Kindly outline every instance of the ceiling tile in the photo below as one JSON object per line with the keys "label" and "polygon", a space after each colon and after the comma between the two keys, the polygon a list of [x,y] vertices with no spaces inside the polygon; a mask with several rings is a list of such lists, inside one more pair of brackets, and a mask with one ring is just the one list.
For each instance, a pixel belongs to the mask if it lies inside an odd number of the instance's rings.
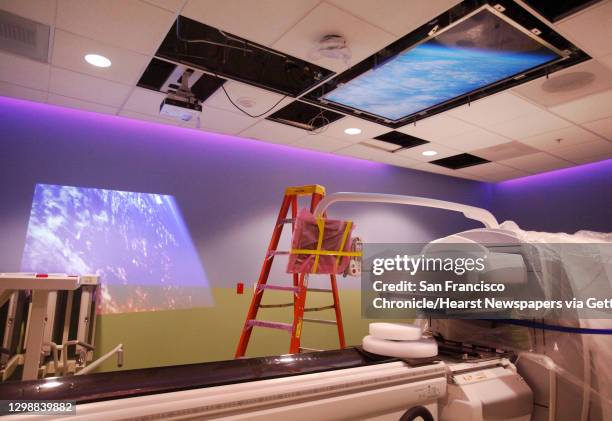
{"label": "ceiling tile", "polygon": [[233,135],[242,131],[257,122],[257,120],[247,116],[234,113],[205,106],[204,105],[200,118],[200,129],[213,132]]}
{"label": "ceiling tile", "polygon": [[612,69],[612,54],[602,57],[601,57],[597,60],[608,67],[606,68]]}
{"label": "ceiling tile", "polygon": [[[55,30],[52,59],[53,65],[97,77],[127,84],[135,84],[138,80],[149,61],[148,56],[119,48],[110,46],[76,35],[60,30]],[[107,68],[94,67],[85,61],[84,56],[90,53],[99,54],[110,59],[113,64]]]}
{"label": "ceiling tile", "polygon": [[552,74],[548,78],[542,77],[524,84],[517,86],[511,90],[541,105],[548,107],[569,101],[597,92],[612,88],[612,70],[594,60],[589,61],[567,68]]}
{"label": "ceiling tile", "polygon": [[437,141],[473,131],[479,129],[475,126],[449,116],[445,114],[436,115],[416,122],[416,124],[412,123],[396,129],[398,131],[429,141]]}
{"label": "ceiling tile", "polygon": [[47,91],[49,82],[49,65],[2,52],[0,52],[0,80],[6,82],[34,89]]}
{"label": "ceiling tile", "polygon": [[0,82],[0,96],[10,97],[22,99],[39,102],[46,102],[47,96],[47,92],[23,87],[4,82]]}
{"label": "ceiling tile", "polygon": [[577,145],[569,146],[564,148],[560,148],[550,152],[552,154],[559,157],[579,164],[612,158],[612,142],[601,139],[594,141]]}
{"label": "ceiling tile", "polygon": [[570,40],[583,49],[592,56],[597,57],[604,56],[612,53],[612,43],[609,42],[612,37],[612,2],[602,2],[601,5],[591,8],[583,13],[579,13],[572,17],[556,25],[557,29]]}
{"label": "ceiling tile", "polygon": [[451,137],[438,140],[437,142],[456,150],[463,152],[468,152],[509,142],[509,139],[490,132],[483,129],[475,129],[475,130],[456,136]]}
{"label": "ceiling tile", "polygon": [[472,151],[473,154],[491,161],[499,161],[504,159],[508,159],[533,153],[538,152],[537,149],[516,141],[512,141],[510,142],[501,144],[485,148]]}
{"label": "ceiling tile", "polygon": [[144,114],[128,110],[124,110],[119,112],[119,116],[120,116],[132,119],[145,121],[165,124],[175,126],[182,126],[183,124],[177,120],[164,118],[160,116],[156,117],[151,115]]}
{"label": "ceiling tile", "polygon": [[385,163],[391,165],[406,168],[413,168],[418,165],[421,161],[411,159],[407,157],[396,154],[388,153],[384,153],[386,154],[376,159],[379,162]]}
{"label": "ceiling tile", "polygon": [[552,131],[541,134],[523,139],[520,139],[520,142],[538,149],[545,151],[549,151],[564,147],[588,142],[599,139],[600,137],[578,126],[572,126],[566,128]]}
{"label": "ceiling tile", "polygon": [[612,90],[602,92],[585,97],[566,103],[550,108],[550,110],[559,115],[577,123],[582,123],[601,119],[607,117],[612,116]]}
{"label": "ceiling tile", "polygon": [[315,135],[308,135],[303,138],[296,143],[292,144],[292,146],[308,149],[326,152],[332,152],[346,147],[352,144],[352,142],[341,140],[335,138],[329,137],[323,134],[319,134]]}
{"label": "ceiling tile", "polygon": [[159,116],[160,105],[166,95],[162,93],[138,87],[136,87],[131,93],[124,105],[123,109],[137,112],[154,116]]}
{"label": "ceiling tile", "polygon": [[359,144],[354,144],[342,149],[336,152],[339,154],[350,156],[358,158],[376,161],[376,157],[380,157],[390,152],[383,151],[377,148],[372,147],[367,145]]}
{"label": "ceiling tile", "polygon": [[307,135],[307,131],[286,125],[266,120],[262,120],[250,127],[240,133],[240,137],[247,137],[273,143],[284,144],[291,144],[295,143],[306,135]]}
{"label": "ceiling tile", "polygon": [[79,109],[89,111],[106,114],[115,114],[119,108],[94,103],[50,93],[47,102],[51,104],[71,108]]}
{"label": "ceiling tile", "polygon": [[53,25],[55,18],[56,4],[56,0],[2,0],[0,3],[0,9],[35,21],[41,23],[49,25]]}
{"label": "ceiling tile", "polygon": [[[425,162],[429,162],[434,160],[443,158],[459,154],[460,152],[456,150],[440,144],[432,143],[425,144],[410,148],[401,150],[395,153],[395,154],[412,159],[418,161]],[[422,153],[425,151],[435,151],[438,153],[433,156],[424,156]]]}
{"label": "ceiling tile", "polygon": [[480,181],[486,181],[484,178],[450,169],[438,165],[427,163],[420,163],[413,168],[416,170],[422,171],[455,177],[468,179]]}
{"label": "ceiling tile", "polygon": [[[324,132],[325,136],[332,137],[352,143],[357,143],[363,140],[372,138],[392,130],[387,127],[351,116],[347,116],[327,126]],[[357,128],[361,129],[361,133],[356,135],[348,135],[343,131],[348,128]]]}
{"label": "ceiling tile", "polygon": [[612,141],[612,118],[608,118],[599,120],[583,124],[583,128],[584,127]]}
{"label": "ceiling tile", "polygon": [[575,164],[550,155],[544,152],[538,152],[531,154],[522,156],[499,161],[500,164],[520,170],[532,173],[538,173],[572,166]]}
{"label": "ceiling tile", "polygon": [[261,0],[255,1],[233,0],[225,0],[221,2],[217,0],[189,0],[183,9],[181,15],[198,21],[260,44],[269,45],[278,39],[314,7],[321,0]]}
{"label": "ceiling tile", "polygon": [[170,11],[173,12],[177,12],[182,6],[184,2],[184,0],[142,0],[145,1],[145,2]]}
{"label": "ceiling tile", "polygon": [[[282,95],[246,84],[234,81],[229,81],[224,84],[224,87],[231,100],[251,115],[259,115],[267,111],[266,116],[278,110],[288,103],[292,101],[289,97],[282,101],[283,97]],[[222,88],[219,88],[203,103],[211,107],[245,115],[230,102]],[[250,101],[254,104],[249,108],[240,102],[243,101]]]}
{"label": "ceiling tile", "polygon": [[146,54],[153,54],[175,20],[175,16],[171,12],[138,0],[58,0],[56,27],[108,44]]}
{"label": "ceiling tile", "polygon": [[[286,53],[334,71],[341,72],[390,44],[396,37],[330,4],[322,2],[273,44],[274,48]],[[346,40],[347,44],[351,51],[351,58],[347,64],[342,60],[337,60],[326,58],[315,59],[313,54],[320,39],[324,36],[330,34],[343,36]]]}
{"label": "ceiling tile", "polygon": [[523,172],[519,170],[511,170],[509,171],[503,171],[489,175],[483,178],[483,180],[494,183],[524,177],[531,175],[531,174]]}
{"label": "ceiling tile", "polygon": [[382,163],[409,168],[418,165],[420,161],[413,160],[407,157],[385,151],[371,146],[360,144],[355,144],[334,152],[338,154]]}
{"label": "ceiling tile", "polygon": [[505,122],[527,114],[541,110],[536,106],[510,92],[503,92],[498,94],[484,98],[448,111],[449,115],[484,128],[489,128],[499,123]]}
{"label": "ceiling tile", "polygon": [[529,173],[524,171],[513,168],[493,162],[483,164],[464,168],[457,171],[462,173],[471,174],[482,178],[488,181],[498,181],[530,175]]}
{"label": "ceiling tile", "polygon": [[50,75],[49,92],[100,104],[116,107],[120,107],[126,99],[131,88],[125,85],[70,71],[54,67],[52,67]]}
{"label": "ceiling tile", "polygon": [[430,0],[421,3],[416,7],[407,7],[405,0],[386,0],[383,2],[376,2],[369,0],[331,0],[330,2],[350,13],[366,21],[398,36],[402,36],[410,32],[431,20],[460,2],[460,0]]}
{"label": "ceiling tile", "polygon": [[387,151],[392,151],[400,148],[400,146],[396,144],[391,143],[375,139],[367,139],[359,143],[361,143],[372,146],[379,149]]}
{"label": "ceiling tile", "polygon": [[546,111],[539,110],[509,121],[488,128],[494,132],[513,140],[534,136],[538,134],[571,126],[570,123]]}

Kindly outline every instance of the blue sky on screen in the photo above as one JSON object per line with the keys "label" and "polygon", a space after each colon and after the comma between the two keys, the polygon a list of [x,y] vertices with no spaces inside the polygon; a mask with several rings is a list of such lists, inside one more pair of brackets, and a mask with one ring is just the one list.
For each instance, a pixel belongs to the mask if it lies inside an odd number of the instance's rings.
{"label": "blue sky on screen", "polygon": [[56,185],[37,184],[34,193],[21,267],[22,271],[31,272],[81,274],[96,273],[101,275],[101,281],[105,286],[150,287],[160,287],[169,293],[174,289],[183,287],[202,288],[208,296],[203,304],[211,304],[208,281],[198,255],[175,200],[172,196],[147,193],[140,193]]}
{"label": "blue sky on screen", "polygon": [[430,40],[395,57],[376,69],[368,71],[325,95],[325,99],[344,105],[390,119],[396,120],[422,110],[553,60],[559,56],[544,48],[532,52],[502,51],[490,49],[449,47]]}

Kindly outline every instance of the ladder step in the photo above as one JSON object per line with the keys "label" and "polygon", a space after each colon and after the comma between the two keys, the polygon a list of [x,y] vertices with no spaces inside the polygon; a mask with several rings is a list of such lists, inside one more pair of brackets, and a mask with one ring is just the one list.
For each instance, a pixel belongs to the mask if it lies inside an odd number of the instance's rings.
{"label": "ladder step", "polygon": [[260,304],[259,308],[276,308],[293,307],[294,305],[294,303],[292,302],[290,303],[271,304]]}
{"label": "ladder step", "polygon": [[305,322],[317,323],[324,324],[337,325],[337,321],[333,320],[316,319],[310,318],[303,318],[302,320]]}
{"label": "ladder step", "polygon": [[300,352],[304,351],[309,352],[320,352],[324,350],[319,349],[310,348],[304,347],[300,347],[299,350]]}
{"label": "ladder step", "polygon": [[296,287],[284,286],[265,284],[261,284],[257,285],[258,290],[268,289],[273,290],[280,290],[285,291],[298,292],[298,288]]}
{"label": "ladder step", "polygon": [[286,218],[279,220],[279,225],[282,224],[292,223],[295,222],[295,219],[291,218]]}
{"label": "ladder step", "polygon": [[327,306],[317,307],[305,308],[304,311],[306,312],[321,311],[329,309],[334,309],[335,307],[336,306],[332,304]]}
{"label": "ladder step", "polygon": [[255,326],[261,327],[270,328],[285,330],[291,333],[292,331],[292,324],[287,323],[257,320],[252,319],[248,321],[249,328]]}
{"label": "ladder step", "polygon": [[307,288],[307,291],[310,292],[322,292],[331,293],[334,292],[330,289],[320,288]]}

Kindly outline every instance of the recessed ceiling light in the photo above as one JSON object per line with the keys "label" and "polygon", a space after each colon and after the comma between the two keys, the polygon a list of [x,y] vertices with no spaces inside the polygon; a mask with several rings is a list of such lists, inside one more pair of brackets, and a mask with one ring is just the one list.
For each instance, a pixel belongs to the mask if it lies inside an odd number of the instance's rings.
{"label": "recessed ceiling light", "polygon": [[427,151],[423,151],[422,154],[424,156],[434,156],[438,154],[438,152],[433,150],[425,150]]}
{"label": "recessed ceiling light", "polygon": [[96,54],[88,54],[83,58],[90,64],[97,67],[101,67],[103,68],[110,67],[112,63],[111,62],[109,58]]}
{"label": "recessed ceiling light", "polygon": [[344,133],[348,135],[357,135],[361,133],[362,131],[361,129],[357,128],[348,128],[344,130]]}

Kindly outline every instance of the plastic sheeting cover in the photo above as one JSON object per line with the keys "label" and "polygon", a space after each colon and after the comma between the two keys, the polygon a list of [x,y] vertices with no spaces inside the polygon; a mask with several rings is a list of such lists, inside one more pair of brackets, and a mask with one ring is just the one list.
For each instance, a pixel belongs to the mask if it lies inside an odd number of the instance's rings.
{"label": "plastic sheeting cover", "polygon": [[[506,349],[530,351],[550,357],[555,366],[545,368],[555,371],[561,379],[556,398],[556,420],[612,420],[612,336],[608,334],[580,334],[548,330],[524,326],[516,326],[493,321],[447,320],[432,320],[432,329],[448,339]],[[529,263],[534,266],[538,282],[545,297],[560,296],[585,298],[589,296],[612,297],[612,257],[611,248],[597,245],[612,243],[612,233],[603,233],[588,231],[579,231],[574,234],[527,231],[522,230],[513,221],[505,221],[498,230],[480,229],[463,232],[452,236],[485,244],[502,242],[520,246]],[[612,319],[585,319],[577,309],[575,317],[562,320],[540,319],[535,322],[563,327],[597,329],[601,331],[612,328]],[[599,281],[597,290],[588,287],[596,280],[604,280],[603,286]],[[564,244],[582,244],[580,247],[563,247]],[[449,242],[456,241],[448,237]]]}
{"label": "plastic sheeting cover", "polygon": [[[316,269],[314,270],[316,256],[312,254],[290,254],[287,270],[288,273],[303,273],[336,274],[343,273],[349,263],[350,258],[346,256],[340,257],[333,255],[320,255]],[[303,207],[298,213],[292,239],[292,249],[313,250],[317,249],[320,232],[316,217]],[[328,251],[350,251],[352,240],[351,235],[354,224],[349,227],[348,234],[344,239],[348,221],[336,220],[324,218],[323,238],[320,249]]]}

